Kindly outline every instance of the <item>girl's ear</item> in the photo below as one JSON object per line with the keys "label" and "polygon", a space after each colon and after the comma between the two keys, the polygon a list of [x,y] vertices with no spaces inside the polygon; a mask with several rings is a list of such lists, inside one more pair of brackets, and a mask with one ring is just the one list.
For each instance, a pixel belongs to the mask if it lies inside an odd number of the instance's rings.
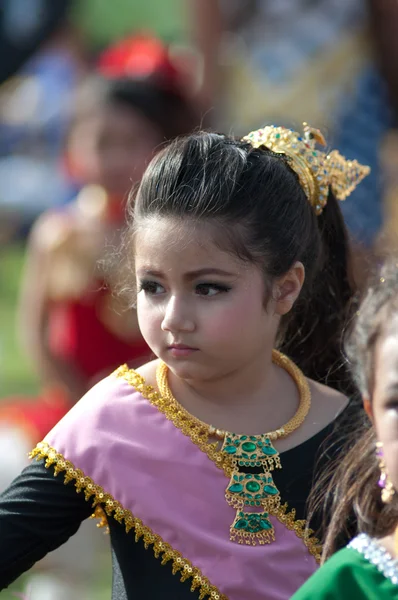
{"label": "girl's ear", "polygon": [[363,398],[363,403],[364,409],[371,422],[373,422],[373,414],[372,405],[369,398]]}
{"label": "girl's ear", "polygon": [[275,304],[275,313],[281,316],[288,313],[290,311],[299,295],[305,279],[305,268],[301,262],[297,261],[286,274],[277,281],[274,287],[273,296]]}

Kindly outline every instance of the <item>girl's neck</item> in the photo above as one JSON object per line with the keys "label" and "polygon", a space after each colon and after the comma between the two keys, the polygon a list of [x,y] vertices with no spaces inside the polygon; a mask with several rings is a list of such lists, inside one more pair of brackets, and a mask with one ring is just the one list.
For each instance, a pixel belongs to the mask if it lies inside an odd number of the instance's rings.
{"label": "girl's neck", "polygon": [[398,559],[398,525],[397,529],[392,533],[379,540],[379,541],[393,558]]}
{"label": "girl's neck", "polygon": [[179,379],[169,371],[169,385],[178,402],[190,413],[214,427],[238,433],[257,434],[276,429],[286,423],[292,416],[296,410],[299,402],[299,394],[295,383],[289,375],[282,368],[275,366],[272,362],[271,349],[248,364],[217,379],[206,381],[196,381]]}

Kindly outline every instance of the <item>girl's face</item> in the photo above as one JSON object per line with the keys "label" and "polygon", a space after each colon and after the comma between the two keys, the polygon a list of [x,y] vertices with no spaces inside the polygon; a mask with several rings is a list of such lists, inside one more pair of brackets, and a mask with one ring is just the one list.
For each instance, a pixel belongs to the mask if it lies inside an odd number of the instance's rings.
{"label": "girl's face", "polygon": [[177,376],[186,379],[207,380],[219,378],[252,364],[263,364],[273,345],[280,317],[275,310],[275,300],[270,300],[265,307],[265,288],[263,275],[257,266],[243,262],[214,245],[214,229],[205,224],[195,225],[188,221],[183,226],[168,218],[143,219],[136,234],[136,252],[137,306],[139,323],[143,336],[155,354],[167,364]]}
{"label": "girl's face", "polygon": [[389,329],[388,335],[381,339],[376,349],[375,380],[372,407],[372,413],[378,440],[383,443],[383,452],[389,476],[396,490],[398,490],[398,319],[396,316]]}
{"label": "girl's face", "polygon": [[76,125],[69,142],[69,154],[78,171],[86,182],[100,184],[112,195],[123,196],[130,190],[131,184],[140,180],[147,165],[153,156],[154,150],[162,141],[161,134],[153,124],[137,111],[123,105],[114,104],[103,107],[88,118]]}

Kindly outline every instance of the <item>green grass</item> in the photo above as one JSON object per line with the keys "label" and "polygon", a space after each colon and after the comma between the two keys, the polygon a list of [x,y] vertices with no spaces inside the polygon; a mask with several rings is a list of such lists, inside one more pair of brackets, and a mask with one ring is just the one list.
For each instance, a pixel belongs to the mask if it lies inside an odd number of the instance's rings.
{"label": "green grass", "polygon": [[159,36],[166,41],[181,41],[187,38],[188,25],[187,21],[188,13],[187,3],[182,0],[148,0],[144,2],[140,0],[115,0],[111,2],[107,0],[86,0],[82,2],[75,2],[73,13],[73,21],[90,46],[99,47],[106,45],[118,38],[142,32],[149,32]]}
{"label": "green grass", "polygon": [[28,358],[24,355],[19,346],[16,333],[16,311],[20,278],[24,260],[24,248],[21,243],[0,248],[0,400],[12,394],[35,394],[38,389],[38,380],[33,371]]}

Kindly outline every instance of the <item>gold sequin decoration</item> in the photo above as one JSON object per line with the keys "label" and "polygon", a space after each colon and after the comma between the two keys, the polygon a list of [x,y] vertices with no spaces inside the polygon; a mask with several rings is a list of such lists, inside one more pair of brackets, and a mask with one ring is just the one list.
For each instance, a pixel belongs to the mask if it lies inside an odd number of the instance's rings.
{"label": "gold sequin decoration", "polygon": [[135,532],[135,541],[138,542],[142,537],[145,549],[152,546],[155,557],[160,559],[162,566],[172,560],[172,575],[179,573],[181,582],[191,579],[191,591],[199,590],[199,600],[211,599],[216,600],[228,600],[227,596],[223,594],[202,574],[200,570],[156,534],[139,519],[134,516],[100,486],[94,483],[92,479],[84,474],[80,469],[76,469],[72,463],[68,461],[59,453],[45,442],[40,442],[30,454],[30,458],[39,460],[44,459],[46,468],[54,465],[55,476],[64,471],[64,484],[74,480],[77,493],[83,492],[87,501],[92,499],[94,507],[103,509],[100,513],[96,510],[94,516],[104,515],[111,516],[117,521],[125,524],[126,534],[133,528]]}
{"label": "gold sequin decoration", "polygon": [[[161,412],[185,435],[206,454],[219,469],[223,470],[226,477],[230,478],[234,471],[234,466],[229,457],[219,450],[218,443],[209,441],[209,428],[201,426],[201,421],[190,418],[190,414],[176,403],[171,402],[160,395],[153,386],[146,384],[145,380],[139,373],[125,365],[121,365],[113,375],[124,380]],[[269,512],[289,529],[293,531],[304,543],[311,555],[320,563],[320,557],[322,550],[319,540],[313,536],[313,531],[307,527],[306,520],[295,520],[295,508],[288,512],[288,505],[286,503]],[[296,426],[297,413],[282,431],[278,431],[278,437],[283,437]],[[297,368],[292,362],[293,368]]]}
{"label": "gold sequin decoration", "polygon": [[336,150],[327,153],[316,148],[316,143],[326,147],[325,139],[320,131],[304,123],[303,135],[285,127],[269,126],[251,132],[243,138],[255,148],[266,147],[275,153],[285,155],[289,160],[291,168],[295,171],[299,178],[301,186],[316,214],[320,215],[326,205],[330,187],[337,200],[343,201],[350,195],[364,178],[370,174],[370,167],[359,164],[356,160],[348,160]]}

